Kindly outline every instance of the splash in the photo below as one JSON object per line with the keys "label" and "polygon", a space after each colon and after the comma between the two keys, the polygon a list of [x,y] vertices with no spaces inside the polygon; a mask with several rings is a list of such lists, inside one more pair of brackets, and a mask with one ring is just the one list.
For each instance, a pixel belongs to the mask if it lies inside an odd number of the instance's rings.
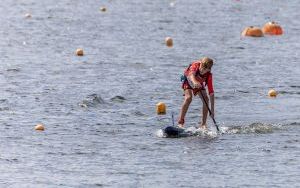
{"label": "splash", "polygon": [[277,126],[270,124],[256,123],[252,123],[252,124],[245,126],[239,126],[225,127],[221,127],[221,132],[224,134],[251,134],[249,133],[265,134],[272,133],[274,130],[279,128],[279,126]]}
{"label": "splash", "polygon": [[208,129],[205,129],[193,127],[190,127],[185,130],[188,132],[189,132],[193,135],[203,137],[216,138],[218,135],[218,133]]}
{"label": "splash", "polygon": [[166,136],[163,131],[164,130],[160,129],[156,131],[155,134],[157,137],[161,138],[166,137]]}

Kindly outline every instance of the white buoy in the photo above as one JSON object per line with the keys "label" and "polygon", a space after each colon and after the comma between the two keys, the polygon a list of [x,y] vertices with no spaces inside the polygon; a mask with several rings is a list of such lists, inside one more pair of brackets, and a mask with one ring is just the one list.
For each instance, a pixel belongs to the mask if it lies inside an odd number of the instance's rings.
{"label": "white buoy", "polygon": [[25,16],[25,18],[31,18],[33,16],[29,13],[26,13]]}
{"label": "white buoy", "polygon": [[106,7],[100,7],[100,11],[105,12],[106,12],[107,8],[106,10]]}
{"label": "white buoy", "polygon": [[45,129],[44,125],[39,123],[39,125],[38,123],[35,127],[35,130],[40,131],[44,131]]}

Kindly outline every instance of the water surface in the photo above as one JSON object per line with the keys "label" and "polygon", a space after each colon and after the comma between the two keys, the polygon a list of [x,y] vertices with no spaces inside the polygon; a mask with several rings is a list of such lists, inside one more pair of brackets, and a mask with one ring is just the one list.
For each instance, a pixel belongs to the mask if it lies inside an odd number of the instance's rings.
{"label": "water surface", "polygon": [[[58,2],[30,0],[5,1],[1,2],[0,35],[0,80],[1,92],[0,103],[1,143],[0,166],[1,171],[0,180],[1,187],[276,187],[299,187],[300,170],[299,161],[300,102],[299,31],[299,4],[296,0],[287,2],[275,0],[257,1],[232,0],[220,2],[190,0],[186,1],[131,1],[127,0],[95,1],[62,0]],[[171,112],[177,116],[183,99],[179,77],[183,70],[190,62],[207,55],[216,61],[213,69],[216,100],[216,118],[221,128],[233,130],[216,137],[193,137],[174,139],[159,137],[156,132],[171,123]],[[252,25],[260,27],[273,20],[281,24],[285,35],[275,37],[251,38],[241,38],[240,34],[245,27]],[[197,126],[200,116],[200,99],[194,99],[187,116],[187,126]],[[167,115],[156,116],[155,106],[159,101],[167,104]],[[169,48],[163,44],[166,36],[173,37],[175,47]],[[278,98],[272,99],[267,97],[267,91],[272,88],[279,92]],[[40,133],[32,130],[37,123],[45,123],[46,130]],[[86,56],[78,57],[73,54],[77,48],[83,48]],[[108,7],[106,12],[98,11],[102,5]],[[30,13],[33,18],[25,19],[25,13]],[[209,121],[212,131],[214,125]]]}

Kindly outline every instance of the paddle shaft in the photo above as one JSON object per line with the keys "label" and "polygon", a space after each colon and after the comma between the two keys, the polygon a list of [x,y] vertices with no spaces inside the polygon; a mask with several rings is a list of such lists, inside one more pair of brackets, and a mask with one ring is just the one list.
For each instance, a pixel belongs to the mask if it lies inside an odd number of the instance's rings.
{"label": "paddle shaft", "polygon": [[213,121],[215,126],[216,126],[217,131],[219,131],[219,128],[214,118],[213,116],[212,118],[212,113],[209,107],[207,102],[204,97],[202,92],[200,89],[200,93],[202,97],[209,112],[210,116],[211,117]]}

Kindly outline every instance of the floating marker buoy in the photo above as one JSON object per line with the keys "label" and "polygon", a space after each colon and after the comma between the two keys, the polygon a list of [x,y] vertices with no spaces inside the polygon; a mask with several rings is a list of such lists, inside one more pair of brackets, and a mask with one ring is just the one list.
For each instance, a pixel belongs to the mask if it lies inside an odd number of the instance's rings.
{"label": "floating marker buoy", "polygon": [[166,37],[165,40],[165,42],[168,47],[172,47],[173,45],[173,39],[170,37]]}
{"label": "floating marker buoy", "polygon": [[43,124],[38,124],[35,126],[35,130],[42,131],[46,130],[45,129]]}
{"label": "floating marker buoy", "polygon": [[79,56],[83,56],[84,54],[83,49],[77,49],[76,51],[76,55]]}
{"label": "floating marker buoy", "polygon": [[283,31],[280,25],[274,22],[270,22],[266,23],[262,29],[263,33],[269,35],[282,35],[283,33]]}
{"label": "floating marker buoy", "polygon": [[242,36],[246,36],[257,37],[262,37],[263,35],[263,33],[261,29],[257,27],[251,26],[250,27],[246,27],[242,33]]}
{"label": "floating marker buoy", "polygon": [[100,11],[105,12],[106,11],[106,7],[100,7]]}
{"label": "floating marker buoy", "polygon": [[269,97],[276,97],[277,96],[277,92],[273,89],[271,89],[271,91],[270,89],[268,93]]}
{"label": "floating marker buoy", "polygon": [[27,13],[26,15],[25,13],[25,18],[31,18],[33,16],[31,14]]}
{"label": "floating marker buoy", "polygon": [[162,115],[166,114],[166,105],[164,103],[160,102],[158,103],[157,103],[156,107],[157,113],[158,115]]}

